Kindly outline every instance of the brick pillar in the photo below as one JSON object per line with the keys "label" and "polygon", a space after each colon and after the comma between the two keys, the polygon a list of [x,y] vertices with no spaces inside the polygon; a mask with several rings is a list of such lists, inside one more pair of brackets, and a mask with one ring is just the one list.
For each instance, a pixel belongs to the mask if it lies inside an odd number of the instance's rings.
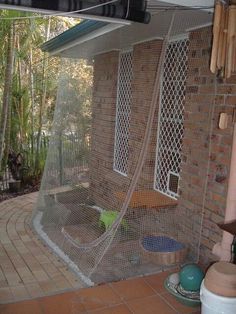
{"label": "brick pillar", "polygon": [[[187,236],[194,233],[195,243],[196,247],[199,236],[202,208],[204,211],[204,216],[201,243],[200,259],[203,264],[215,259],[211,252],[213,245],[221,239],[221,232],[215,223],[222,221],[224,217],[227,191],[227,181],[229,172],[232,138],[232,122],[225,131],[218,128],[219,116],[220,112],[226,112],[231,115],[236,102],[236,75],[225,82],[211,73],[209,69],[212,35],[211,28],[209,27],[190,33],[189,67],[187,83],[184,126],[185,130],[183,142],[180,188],[179,208],[183,216],[182,224]],[[209,169],[208,178],[207,173],[210,139],[211,145]],[[207,184],[205,204],[203,208],[206,179],[207,179]],[[195,221],[194,228],[191,227],[194,219]],[[211,126],[213,131],[210,138]]]}

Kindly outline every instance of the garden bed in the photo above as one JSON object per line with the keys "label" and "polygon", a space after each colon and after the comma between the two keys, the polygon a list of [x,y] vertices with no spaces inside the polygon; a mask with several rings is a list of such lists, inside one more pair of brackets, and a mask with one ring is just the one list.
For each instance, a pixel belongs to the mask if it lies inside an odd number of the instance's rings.
{"label": "garden bed", "polygon": [[34,186],[28,186],[24,188],[19,192],[15,193],[10,192],[9,190],[5,191],[1,191],[0,194],[0,202],[2,202],[6,200],[20,196],[26,194],[39,191],[40,185],[41,184],[38,184]]}

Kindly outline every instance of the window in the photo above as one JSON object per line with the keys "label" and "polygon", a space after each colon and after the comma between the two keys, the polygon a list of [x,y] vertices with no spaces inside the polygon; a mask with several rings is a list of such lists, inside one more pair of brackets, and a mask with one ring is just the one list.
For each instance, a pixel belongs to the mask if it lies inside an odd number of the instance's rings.
{"label": "window", "polygon": [[123,175],[127,175],[128,162],[129,150],[129,134],[130,122],[131,100],[131,92],[132,70],[132,52],[121,52],[119,62],[118,85],[117,92],[116,115],[115,137],[114,154],[114,158],[113,169]]}
{"label": "window", "polygon": [[154,189],[159,191],[174,198],[178,198],[178,188],[181,157],[181,151],[183,132],[184,128],[183,125],[184,103],[185,99],[186,83],[187,69],[188,39],[181,39],[181,40],[169,42],[167,49],[163,68],[161,92],[160,98],[159,117],[156,161]]}

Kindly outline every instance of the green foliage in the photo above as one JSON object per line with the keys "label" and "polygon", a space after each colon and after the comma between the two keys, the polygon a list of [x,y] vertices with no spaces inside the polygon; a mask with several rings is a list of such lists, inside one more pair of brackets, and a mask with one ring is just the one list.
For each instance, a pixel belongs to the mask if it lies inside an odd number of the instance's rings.
{"label": "green foliage", "polygon": [[[11,103],[4,148],[5,150],[4,160],[0,166],[0,171],[6,164],[9,149],[11,149],[16,153],[22,153],[24,160],[24,181],[33,181],[41,177],[44,167],[53,120],[61,61],[59,58],[54,57],[49,60],[49,56],[41,51],[40,47],[47,38],[45,37],[47,27],[50,27],[48,35],[52,38],[77,23],[74,19],[54,17],[49,20],[44,18],[14,20],[4,19],[0,20],[0,37],[1,41],[0,50],[0,118],[2,114],[2,100],[5,81],[5,70],[7,63],[7,43],[9,27],[13,22],[14,27],[14,54],[13,81],[11,95],[10,99]],[[83,156],[88,156],[88,145],[84,144],[89,141],[91,118],[91,90],[93,69],[87,62],[82,60],[73,64],[68,62],[64,65],[64,74],[70,80],[69,91],[71,97],[68,104],[73,106],[74,113],[70,125],[66,125],[66,121],[61,121],[63,130],[68,129],[67,134],[72,133],[74,138],[66,136],[60,138],[64,146],[69,148],[75,137],[81,139],[78,143],[78,150],[83,153],[78,156],[78,160]],[[14,17],[25,16],[25,12],[1,10],[0,17],[10,18]]]}

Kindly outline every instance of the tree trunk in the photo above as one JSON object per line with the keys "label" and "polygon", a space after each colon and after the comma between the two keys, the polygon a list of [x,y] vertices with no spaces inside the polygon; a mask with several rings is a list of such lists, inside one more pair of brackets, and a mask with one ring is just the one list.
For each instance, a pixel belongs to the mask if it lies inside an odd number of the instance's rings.
{"label": "tree trunk", "polygon": [[64,172],[63,168],[64,170],[63,163],[63,155],[62,138],[62,131],[60,131],[59,138],[58,152],[59,154],[59,173],[60,185],[63,185],[64,177]]}
{"label": "tree trunk", "polygon": [[[42,86],[42,91],[41,100],[39,108],[39,115],[38,128],[37,137],[36,150],[35,169],[38,173],[39,168],[40,154],[40,145],[41,139],[43,115],[43,110],[45,109],[46,97],[47,89],[47,85],[46,78],[47,74],[48,58],[47,60],[46,55],[44,52],[43,61],[43,70],[42,68],[43,73]],[[49,38],[50,30],[50,20],[49,18],[48,22],[45,27],[45,38],[46,42]]]}
{"label": "tree trunk", "polygon": [[[19,151],[22,151],[22,149],[24,141],[24,118],[24,111],[22,99],[22,73],[21,60],[22,59],[18,58],[17,63],[17,77],[18,87],[19,97],[17,98],[18,104],[18,109],[19,127]],[[17,38],[16,42],[17,48],[17,50],[20,51],[20,39],[18,35]]]}
{"label": "tree trunk", "polygon": [[[7,165],[8,159],[8,155],[10,150],[11,142],[11,134],[12,116],[12,106],[11,95],[10,95],[9,100],[7,117],[7,121],[5,135],[5,146],[3,159],[2,164],[2,170],[4,171]],[[13,52],[12,69],[12,78],[13,80],[14,70],[14,64],[15,60],[14,56],[14,52],[16,36],[15,27],[14,22],[12,26],[13,30],[13,44],[12,48]],[[10,94],[13,94],[12,93],[12,85],[10,89]]]}
{"label": "tree trunk", "polygon": [[13,51],[14,45],[14,40],[15,34],[13,24],[11,24],[8,35],[8,45],[7,58],[7,62],[5,72],[5,79],[3,95],[3,99],[1,116],[0,125],[0,169],[1,169],[4,152],[4,147],[6,132],[8,117],[9,113],[10,114],[9,110],[11,98],[11,94],[13,75],[13,69],[14,55]]}
{"label": "tree trunk", "polygon": [[34,76],[32,66],[32,50],[30,47],[30,53],[29,68],[29,72],[30,90],[31,108],[31,143],[31,153],[33,157],[34,151],[34,106],[35,108],[34,99]]}

